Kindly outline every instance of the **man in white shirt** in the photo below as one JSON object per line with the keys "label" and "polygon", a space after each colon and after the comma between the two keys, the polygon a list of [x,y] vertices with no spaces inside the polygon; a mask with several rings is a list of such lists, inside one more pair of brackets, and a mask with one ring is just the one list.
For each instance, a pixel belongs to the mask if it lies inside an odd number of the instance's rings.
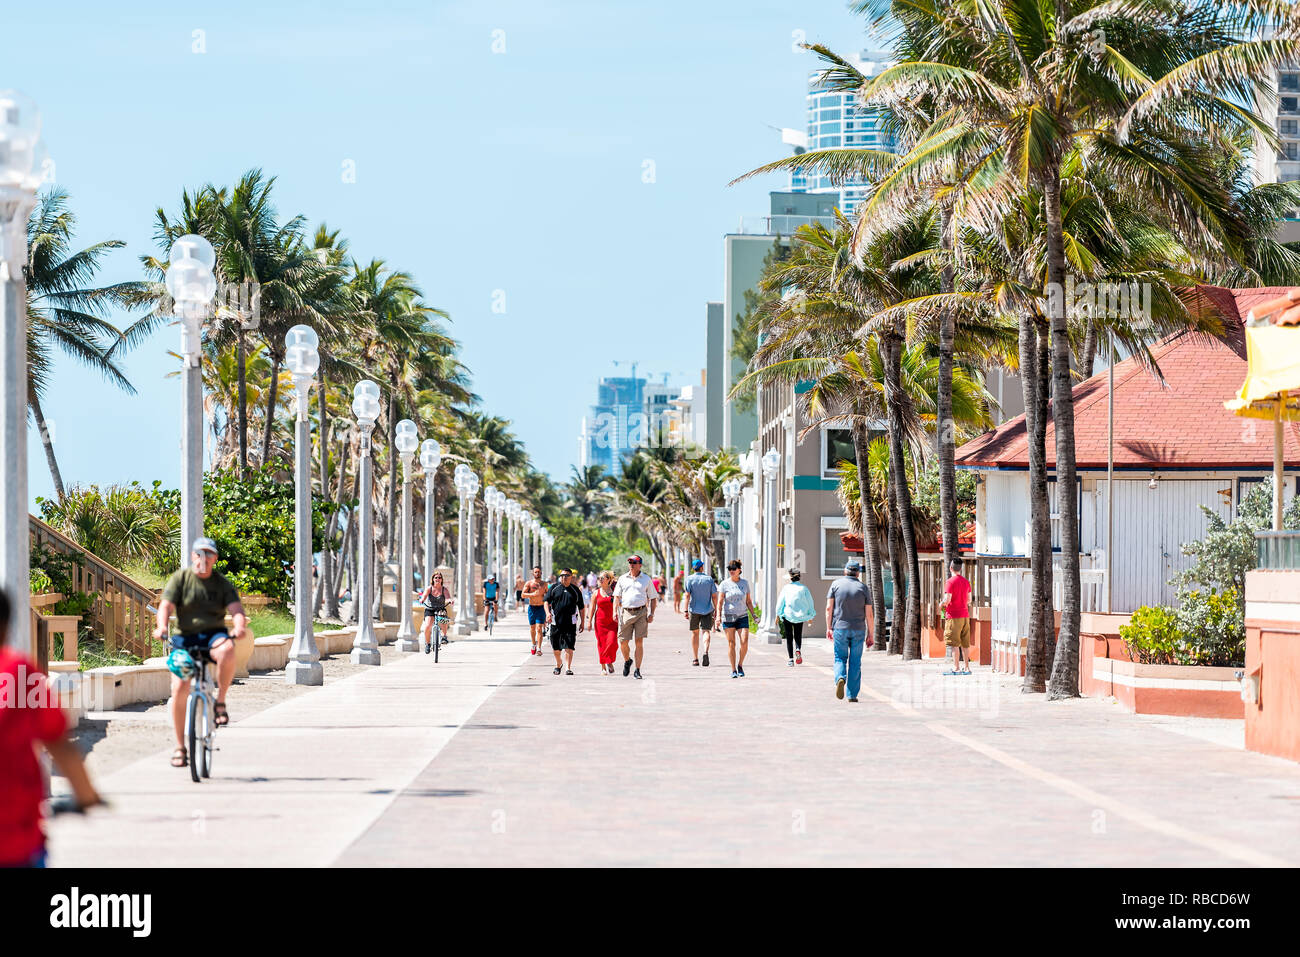
{"label": "man in white shirt", "polygon": [[634,661],[629,645],[629,639],[635,640],[635,678],[642,678],[640,667],[643,655],[643,640],[653,619],[658,598],[651,577],[642,571],[642,560],[640,556],[634,555],[628,558],[629,571],[617,580],[614,587],[614,613],[617,624],[620,646],[625,660],[623,672],[625,678],[633,668]]}

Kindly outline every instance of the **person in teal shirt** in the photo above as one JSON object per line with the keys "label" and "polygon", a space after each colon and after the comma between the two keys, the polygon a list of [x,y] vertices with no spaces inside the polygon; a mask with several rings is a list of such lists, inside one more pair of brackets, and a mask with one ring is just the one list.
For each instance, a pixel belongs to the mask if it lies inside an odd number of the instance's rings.
{"label": "person in teal shirt", "polygon": [[801,643],[803,624],[816,617],[816,607],[810,590],[800,582],[801,575],[799,569],[791,569],[789,573],[790,581],[781,591],[775,611],[786,643],[789,658],[788,665],[802,664]]}
{"label": "person in teal shirt", "polygon": [[489,611],[495,608],[497,603],[498,585],[495,574],[488,577],[483,583],[484,603],[484,627],[487,628]]}

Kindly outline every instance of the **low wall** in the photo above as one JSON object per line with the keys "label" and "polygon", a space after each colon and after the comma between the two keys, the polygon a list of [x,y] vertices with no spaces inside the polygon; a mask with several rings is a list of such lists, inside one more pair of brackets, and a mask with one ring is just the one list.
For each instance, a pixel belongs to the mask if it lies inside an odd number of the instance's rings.
{"label": "low wall", "polygon": [[[968,652],[970,661],[975,664],[990,665],[993,661],[991,634],[991,609],[987,607],[971,607],[972,614],[970,627],[971,641]],[[923,610],[922,642],[922,658],[942,659],[947,657],[948,651],[944,638],[944,620],[938,617],[937,606],[932,605]]]}
{"label": "low wall", "polygon": [[1300,761],[1300,596],[1300,570],[1261,570],[1248,571],[1246,579],[1246,651],[1242,695],[1245,720],[1246,749]]}

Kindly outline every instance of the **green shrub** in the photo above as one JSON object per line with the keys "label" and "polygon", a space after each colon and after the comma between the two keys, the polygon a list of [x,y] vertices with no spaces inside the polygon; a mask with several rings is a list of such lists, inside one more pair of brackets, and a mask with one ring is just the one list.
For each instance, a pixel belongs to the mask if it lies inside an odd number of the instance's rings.
{"label": "green shrub", "polygon": [[1244,624],[1240,616],[1237,593],[1230,589],[1222,593],[1191,591],[1182,593],[1182,605],[1179,609],[1145,606],[1133,613],[1130,623],[1118,629],[1131,658],[1136,662],[1150,664],[1203,665],[1240,665],[1244,660]]}
{"label": "green shrub", "polygon": [[52,580],[46,572],[40,568],[31,568],[29,573],[30,591],[33,594],[51,593],[55,591]]}
{"label": "green shrub", "polygon": [[1183,635],[1178,626],[1176,611],[1160,606],[1143,606],[1134,612],[1128,625],[1120,625],[1119,632],[1130,657],[1139,663],[1171,663],[1178,647],[1183,642]]}

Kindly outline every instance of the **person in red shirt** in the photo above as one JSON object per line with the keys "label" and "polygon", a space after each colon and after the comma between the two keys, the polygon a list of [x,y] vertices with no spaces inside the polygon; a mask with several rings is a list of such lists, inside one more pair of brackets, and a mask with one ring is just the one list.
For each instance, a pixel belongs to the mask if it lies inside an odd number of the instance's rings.
{"label": "person in red shirt", "polygon": [[41,823],[41,804],[45,795],[44,778],[35,747],[43,744],[57,768],[70,783],[79,810],[102,803],[90,781],[77,746],[69,737],[69,720],[50,692],[46,676],[24,655],[7,646],[10,603],[6,594],[0,589],[0,867],[43,867],[45,863],[45,838]]}
{"label": "person in red shirt", "polygon": [[969,599],[972,585],[961,573],[962,563],[960,559],[954,559],[950,564],[951,577],[946,582],[941,607],[945,612],[946,621],[944,631],[945,643],[952,651],[953,668],[945,675],[970,675],[968,650],[970,643]]}

